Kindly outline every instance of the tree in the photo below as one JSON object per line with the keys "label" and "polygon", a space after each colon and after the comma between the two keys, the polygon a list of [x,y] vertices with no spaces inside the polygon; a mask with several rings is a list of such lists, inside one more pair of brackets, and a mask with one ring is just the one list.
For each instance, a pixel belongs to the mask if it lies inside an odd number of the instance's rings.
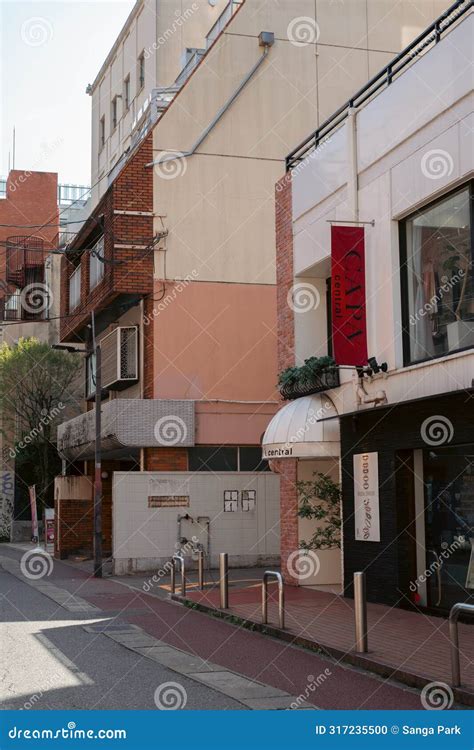
{"label": "tree", "polygon": [[22,476],[37,485],[37,496],[40,504],[45,504],[47,491],[51,484],[57,469],[58,456],[56,448],[56,429],[59,422],[64,421],[64,411],[75,401],[72,386],[80,367],[80,357],[52,349],[49,345],[32,338],[20,338],[16,345],[4,344],[0,346],[0,405],[3,434],[10,446],[8,453],[11,459],[16,461],[16,467],[22,466]]}
{"label": "tree", "polygon": [[327,550],[341,547],[341,519],[340,510],[342,493],[340,487],[327,475],[316,472],[314,481],[298,481],[297,486],[299,501],[298,515],[302,518],[313,519],[321,522],[309,541],[301,540],[300,548],[307,550]]}

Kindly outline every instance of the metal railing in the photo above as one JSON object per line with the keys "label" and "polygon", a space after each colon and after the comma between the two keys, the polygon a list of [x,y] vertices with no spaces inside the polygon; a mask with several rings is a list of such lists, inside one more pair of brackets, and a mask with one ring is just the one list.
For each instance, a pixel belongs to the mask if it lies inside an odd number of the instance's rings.
{"label": "metal railing", "polygon": [[267,606],[268,592],[268,579],[274,577],[278,582],[278,599],[279,621],[279,625],[280,629],[284,629],[285,625],[285,607],[283,578],[281,573],[273,571],[265,571],[262,582],[262,623],[267,625],[268,619],[268,610]]}
{"label": "metal railing", "polygon": [[223,10],[221,14],[206,36],[206,50],[210,47],[239,8],[246,0],[231,0]]}
{"label": "metal railing", "polygon": [[335,129],[345,121],[351,109],[359,107],[363,104],[381,89],[390,85],[397,76],[421,53],[432,44],[437,44],[445,31],[449,28],[474,6],[474,0],[458,0],[418,36],[384,68],[334,113],[315,131],[287,156],[286,161],[287,172],[295,167],[320,145]]}
{"label": "metal railing", "polygon": [[457,603],[452,608],[449,615],[449,632],[451,647],[452,687],[459,687],[461,684],[460,659],[459,652],[458,618],[463,613],[474,616],[474,605],[463,603]]}

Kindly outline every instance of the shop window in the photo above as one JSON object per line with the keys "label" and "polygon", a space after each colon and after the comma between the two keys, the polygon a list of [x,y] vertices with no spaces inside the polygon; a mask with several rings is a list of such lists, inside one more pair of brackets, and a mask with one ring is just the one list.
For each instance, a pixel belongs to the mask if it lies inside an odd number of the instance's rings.
{"label": "shop window", "polygon": [[408,218],[401,224],[401,253],[405,363],[409,364],[431,359],[469,348],[474,347],[474,307],[472,189],[472,184],[445,197]]}
{"label": "shop window", "polygon": [[237,454],[237,447],[198,447],[189,449],[189,471],[212,471],[216,472],[229,471],[238,471]]}
{"label": "shop window", "polygon": [[258,447],[240,447],[239,452],[240,457],[239,470],[242,471],[269,471],[268,462],[262,458],[262,449],[259,445]]}
{"label": "shop window", "polygon": [[257,472],[269,470],[268,462],[262,459],[262,450],[260,446],[240,447],[200,447],[190,448],[188,452],[189,458],[189,471],[207,471],[224,472],[228,471]]}

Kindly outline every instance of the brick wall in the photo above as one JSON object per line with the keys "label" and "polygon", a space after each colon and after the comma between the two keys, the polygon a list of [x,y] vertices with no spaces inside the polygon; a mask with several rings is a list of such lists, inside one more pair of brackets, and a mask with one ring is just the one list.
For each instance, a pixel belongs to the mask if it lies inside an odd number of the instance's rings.
{"label": "brick wall", "polygon": [[[153,217],[116,213],[121,211],[136,212],[153,212],[153,170],[144,168],[153,158],[151,133],[144,140],[104,195],[70,248],[69,259],[63,258],[61,273],[61,314],[60,341],[73,340],[89,320],[92,309],[100,310],[111,304],[120,294],[131,294],[146,295],[153,293],[153,248],[145,250],[139,246],[149,246],[153,236]],[[84,251],[93,245],[101,231],[103,225],[105,266],[103,279],[93,289],[89,290],[89,272],[90,254]],[[69,277],[79,261],[81,268],[81,300],[79,306],[71,313],[69,309]],[[71,260],[76,249],[80,259]],[[130,245],[139,247],[124,248],[119,245]]]}
{"label": "brick wall", "polygon": [[[293,271],[293,232],[292,209],[292,188],[291,175],[287,174],[276,186],[276,256],[277,290],[278,358],[278,372],[295,364],[294,312],[286,300],[294,282]],[[285,583],[297,585],[297,581],[287,571],[286,562],[290,554],[299,548],[298,521],[297,511],[298,503],[296,488],[297,470],[297,460],[282,460],[272,462],[272,469],[280,475],[280,496],[281,562]]]}
{"label": "brick wall", "polygon": [[145,471],[188,471],[188,456],[187,449],[183,448],[145,448]]}
{"label": "brick wall", "polygon": [[[7,238],[15,236],[33,236],[43,240],[45,250],[50,249],[55,245],[58,232],[57,179],[57,173],[12,170],[8,175],[6,197],[0,200],[0,224],[7,224],[12,226],[0,226],[0,279],[5,279],[6,271],[6,258],[5,243]],[[44,225],[48,226],[27,229],[24,225]]]}

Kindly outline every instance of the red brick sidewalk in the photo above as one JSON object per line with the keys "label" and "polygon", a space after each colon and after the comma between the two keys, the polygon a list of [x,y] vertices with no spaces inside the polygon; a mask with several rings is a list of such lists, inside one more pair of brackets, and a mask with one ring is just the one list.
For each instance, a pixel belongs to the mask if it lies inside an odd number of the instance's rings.
{"label": "red brick sidewalk", "polygon": [[[368,603],[368,635],[369,653],[365,655],[354,654],[354,620],[353,601],[344,597],[300,587],[285,587],[285,632],[278,629],[278,612],[275,598],[276,584],[269,584],[270,599],[268,608],[269,632],[302,645],[321,648],[337,658],[417,687],[433,681],[451,682],[450,644],[447,619],[375,604]],[[261,627],[261,585],[252,584],[242,588],[230,587],[229,594],[230,614]],[[474,625],[459,623],[462,691],[474,706]],[[219,609],[219,591],[215,588],[204,592],[192,591],[187,594],[187,599],[211,610]]]}

